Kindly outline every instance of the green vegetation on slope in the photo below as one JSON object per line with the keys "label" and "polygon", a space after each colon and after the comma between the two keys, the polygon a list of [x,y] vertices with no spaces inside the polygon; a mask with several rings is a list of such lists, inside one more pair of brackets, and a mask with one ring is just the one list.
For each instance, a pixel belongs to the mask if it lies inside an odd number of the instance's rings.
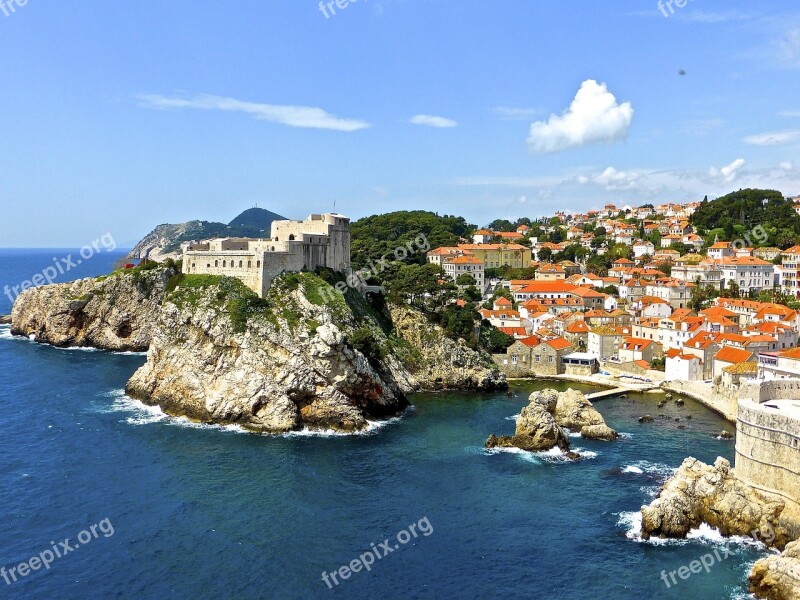
{"label": "green vegetation on slope", "polygon": [[[772,190],[744,189],[710,201],[704,201],[691,217],[691,222],[701,235],[712,243],[717,234],[722,241],[733,241],[749,233],[750,245],[786,247],[795,244],[800,234],[800,216],[795,212],[792,201],[784,198],[780,192]],[[760,225],[767,234],[766,238],[753,234],[753,230]]]}
{"label": "green vegetation on slope", "polygon": [[[396,249],[413,242],[420,234],[424,234],[431,248],[456,245],[459,238],[475,228],[461,217],[451,216],[440,216],[432,212],[424,211],[399,211],[390,213],[366,217],[351,224],[351,244],[352,266],[354,270],[362,269],[386,256],[391,261],[395,260],[393,254]],[[424,264],[426,260],[425,250],[408,255],[404,262],[409,263]]]}

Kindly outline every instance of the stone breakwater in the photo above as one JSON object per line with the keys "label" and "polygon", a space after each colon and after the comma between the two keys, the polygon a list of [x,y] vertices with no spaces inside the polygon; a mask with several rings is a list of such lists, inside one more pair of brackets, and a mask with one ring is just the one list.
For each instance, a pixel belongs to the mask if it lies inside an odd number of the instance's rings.
{"label": "stone breakwater", "polygon": [[[511,436],[490,436],[485,444],[486,448],[515,447],[529,451],[545,451],[557,447],[569,454],[570,446],[567,431],[581,432],[582,437],[590,439],[613,440],[618,437],[617,433],[607,426],[602,416],[580,391],[572,389],[562,392],[549,389],[532,393],[529,398],[529,403],[521,412],[516,422],[515,434]],[[576,458],[571,453],[569,457]]]}

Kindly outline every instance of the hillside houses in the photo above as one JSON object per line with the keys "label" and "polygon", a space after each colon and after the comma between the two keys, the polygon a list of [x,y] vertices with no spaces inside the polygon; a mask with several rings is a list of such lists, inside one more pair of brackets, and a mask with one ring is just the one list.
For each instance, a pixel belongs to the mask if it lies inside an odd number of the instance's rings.
{"label": "hillside houses", "polygon": [[[593,358],[599,364],[634,364],[642,374],[653,366],[663,369],[665,380],[711,381],[732,387],[755,376],[761,366],[777,377],[789,359],[781,353],[794,351],[800,339],[800,315],[787,305],[757,301],[759,294],[782,298],[779,291],[800,300],[800,244],[789,248],[758,247],[751,241],[714,239],[706,248],[707,232],[695,230],[690,219],[700,203],[667,203],[639,208],[611,205],[581,214],[561,211],[550,217],[517,225],[516,231],[477,230],[456,246],[428,251],[428,262],[440,267],[444,276],[453,280],[465,273],[473,274],[484,294],[479,316],[515,340],[500,360],[518,370],[539,373],[563,373],[569,368],[587,367]],[[501,278],[510,269],[525,274],[525,279]],[[503,287],[512,301],[494,296]],[[564,358],[571,352],[575,361]]]}

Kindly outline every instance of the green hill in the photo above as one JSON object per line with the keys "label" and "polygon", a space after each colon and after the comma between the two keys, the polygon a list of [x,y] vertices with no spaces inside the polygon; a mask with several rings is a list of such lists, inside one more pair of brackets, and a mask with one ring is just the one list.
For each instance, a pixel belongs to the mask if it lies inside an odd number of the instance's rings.
{"label": "green hill", "polygon": [[270,235],[271,225],[274,220],[285,220],[286,218],[270,211],[260,208],[252,208],[246,210],[230,222],[229,226],[234,230],[238,232],[234,235],[245,237],[267,237]]}
{"label": "green hill", "polygon": [[177,255],[180,250],[181,243],[186,241],[206,239],[221,237],[269,237],[271,229],[271,223],[275,220],[282,220],[286,218],[262,208],[251,208],[243,212],[228,224],[219,222],[212,222],[196,220],[178,224],[163,224],[158,226],[140,241],[127,256],[131,259],[140,259],[147,258],[158,260]]}
{"label": "green hill", "polygon": [[[396,248],[401,247],[414,240],[421,234],[425,235],[431,248],[457,244],[460,238],[476,227],[467,223],[462,217],[450,216],[443,216],[427,211],[398,211],[368,217],[355,221],[351,226],[351,252],[353,269],[358,269],[367,265],[370,260],[377,261],[383,256],[392,254]],[[404,262],[408,264],[426,264],[425,252],[418,252],[408,257]]]}
{"label": "green hill", "polygon": [[[756,246],[774,246],[785,248],[796,243],[800,235],[800,216],[795,212],[793,202],[783,197],[783,193],[772,190],[744,189],[710,201],[704,201],[691,217],[691,222],[701,235],[707,237],[719,236],[720,240],[728,241],[743,238]],[[752,232],[760,225],[767,234],[766,239]]]}

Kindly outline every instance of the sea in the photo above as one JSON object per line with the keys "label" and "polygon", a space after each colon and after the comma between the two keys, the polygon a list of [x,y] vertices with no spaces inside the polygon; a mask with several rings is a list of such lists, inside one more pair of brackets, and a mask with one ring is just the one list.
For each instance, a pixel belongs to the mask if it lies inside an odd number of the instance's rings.
{"label": "sea", "polygon": [[[636,394],[596,402],[607,422],[624,435],[615,443],[570,439],[583,459],[570,463],[559,452],[486,451],[483,446],[489,434],[510,434],[530,392],[544,388],[593,390],[591,386],[536,381],[512,383],[510,393],[459,392],[415,395],[406,414],[355,436],[305,432],[276,436],[247,434],[234,427],[209,426],[169,417],[124,395],[125,381],[147,360],[143,354],[118,354],[88,349],[57,349],[12,336],[7,325],[0,329],[0,568],[0,598],[197,599],[557,598],[561,600],[685,598],[713,600],[747,598],[746,579],[753,562],[769,552],[748,538],[726,539],[704,525],[682,541],[644,541],[638,536],[639,510],[688,455],[704,461],[734,457],[733,442],[717,437],[730,424],[694,401],[657,408],[660,395]],[[0,287],[18,285],[75,250],[0,250]],[[125,253],[104,251],[62,275],[64,281],[109,272]],[[0,296],[0,314],[10,313],[11,299]],[[638,416],[661,413],[654,423],[639,424]],[[704,557],[708,567],[693,573],[688,567]]]}

